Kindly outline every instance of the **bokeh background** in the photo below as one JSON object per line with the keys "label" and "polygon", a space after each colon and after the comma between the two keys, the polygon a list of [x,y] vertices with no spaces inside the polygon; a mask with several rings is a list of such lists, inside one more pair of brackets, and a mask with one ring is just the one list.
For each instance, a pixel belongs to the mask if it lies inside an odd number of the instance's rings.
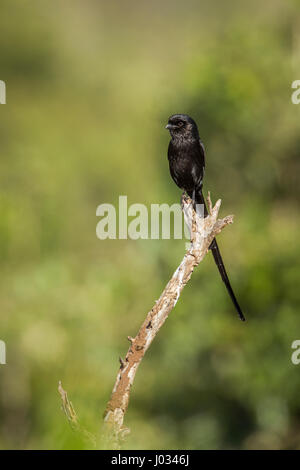
{"label": "bokeh background", "polygon": [[49,1],[1,0],[0,78],[7,84],[7,104],[1,107],[0,215],[0,338],[7,344],[7,365],[0,366],[0,449],[78,449],[91,447],[71,429],[61,410],[57,384],[61,379],[84,426],[96,434],[118,370],[118,357],[127,353],[127,335],[134,335],[184,254],[185,240],[97,240],[96,236],[96,207],[103,202],[117,204],[119,195],[128,195],[128,203],[179,203],[180,192],[169,177],[166,154],[169,137],[164,127],[170,114],[183,111],[196,118],[207,152],[206,191],[210,189],[213,199],[223,197],[222,215],[235,213],[235,224],[220,234],[219,243],[233,284],[248,320],[244,325],[238,320],[210,255],[200,265],[138,370],[125,422],[132,430],[125,447],[131,449],[270,449],[300,448],[300,367],[291,363],[291,343],[300,337],[299,203],[300,199],[300,107],[291,103],[291,83],[300,77],[300,22],[298,1],[176,1]]}

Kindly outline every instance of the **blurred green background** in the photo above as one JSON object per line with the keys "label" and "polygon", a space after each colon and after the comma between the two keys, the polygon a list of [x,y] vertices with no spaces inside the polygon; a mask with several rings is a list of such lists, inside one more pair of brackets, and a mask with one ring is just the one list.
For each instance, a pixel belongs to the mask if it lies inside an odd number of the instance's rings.
{"label": "blurred green background", "polygon": [[170,179],[166,154],[169,136],[164,127],[170,114],[181,112],[194,116],[207,152],[205,190],[211,190],[213,200],[222,197],[222,215],[235,213],[235,224],[220,234],[219,243],[235,290],[248,320],[244,325],[237,318],[210,254],[200,265],[138,370],[125,423],[132,430],[125,447],[132,449],[300,448],[300,366],[291,364],[292,342],[300,337],[300,241],[300,178],[300,105],[291,104],[291,83],[300,77],[300,22],[298,1],[176,1],[49,1],[1,0],[0,79],[7,83],[7,104],[1,107],[0,206],[1,296],[0,338],[7,343],[7,365],[0,366],[0,448],[46,449],[89,448],[89,444],[71,430],[61,410],[57,384],[61,379],[84,426],[96,434],[119,367],[118,356],[124,356],[128,348],[127,335],[134,335],[184,254],[185,240],[107,240],[96,239],[96,207],[103,202],[117,204],[119,195],[128,195],[128,205],[137,202],[147,204],[180,202],[180,191]]}

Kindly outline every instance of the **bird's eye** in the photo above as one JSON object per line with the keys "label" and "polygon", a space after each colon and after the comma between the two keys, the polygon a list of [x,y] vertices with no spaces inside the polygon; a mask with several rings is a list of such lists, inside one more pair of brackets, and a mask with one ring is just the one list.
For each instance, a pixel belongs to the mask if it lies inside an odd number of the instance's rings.
{"label": "bird's eye", "polygon": [[178,121],[177,124],[177,126],[182,127],[184,124],[184,122],[182,121]]}

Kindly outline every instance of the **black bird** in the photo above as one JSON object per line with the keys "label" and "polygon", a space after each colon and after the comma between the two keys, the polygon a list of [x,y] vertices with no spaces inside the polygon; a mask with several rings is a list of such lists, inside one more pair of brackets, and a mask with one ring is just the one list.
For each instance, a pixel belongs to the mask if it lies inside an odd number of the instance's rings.
{"label": "black bird", "polygon": [[[178,187],[185,191],[190,196],[194,204],[204,204],[204,217],[208,215],[202,191],[203,180],[205,168],[205,151],[203,143],[201,141],[196,123],[192,118],[184,114],[175,114],[170,117],[166,128],[170,131],[171,138],[168,149],[168,156],[170,172],[171,176]],[[245,318],[240,307],[230,284],[216,240],[215,238],[210,246],[214,259],[224,283],[241,320],[245,322]]]}

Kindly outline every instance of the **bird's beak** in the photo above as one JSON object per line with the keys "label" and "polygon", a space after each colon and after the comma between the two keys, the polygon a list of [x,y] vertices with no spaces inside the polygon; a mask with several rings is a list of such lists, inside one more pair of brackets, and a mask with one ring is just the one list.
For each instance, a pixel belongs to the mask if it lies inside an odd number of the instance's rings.
{"label": "bird's beak", "polygon": [[169,129],[167,130],[171,129],[172,125],[171,124],[167,124],[165,127],[165,129]]}

